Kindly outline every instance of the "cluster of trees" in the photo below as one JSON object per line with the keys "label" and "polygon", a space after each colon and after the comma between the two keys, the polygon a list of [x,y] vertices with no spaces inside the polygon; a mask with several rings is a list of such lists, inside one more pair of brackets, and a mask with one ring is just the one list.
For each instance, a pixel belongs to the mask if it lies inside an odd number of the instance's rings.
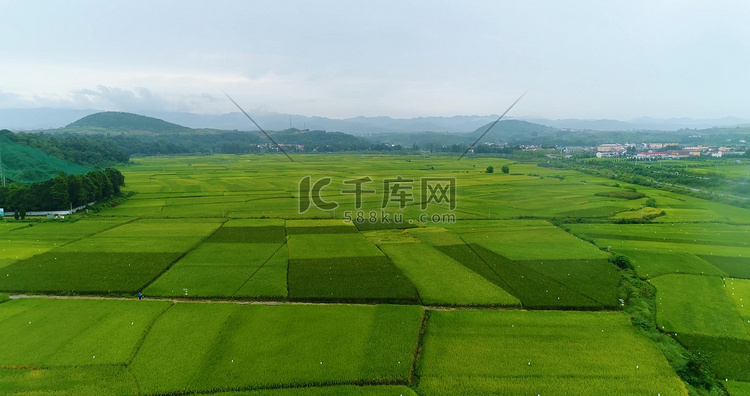
{"label": "cluster of trees", "polygon": [[699,174],[688,171],[681,167],[666,167],[659,165],[646,164],[629,161],[579,161],[547,160],[549,161],[538,166],[562,169],[571,169],[596,176],[613,179],[633,184],[637,184],[657,188],[661,185],[675,185],[684,186],[689,188],[712,189],[725,185],[725,177],[720,174]]}
{"label": "cluster of trees", "polygon": [[737,184],[731,185],[732,180],[718,173],[701,174],[692,172],[681,167],[664,166],[639,163],[628,161],[602,161],[548,160],[537,165],[544,167],[558,169],[571,169],[592,175],[616,180],[624,182],[662,189],[699,198],[750,209],[750,200],[741,196],[734,197],[723,192],[727,191],[738,194],[743,194],[746,184]]}
{"label": "cluster of trees", "polygon": [[6,187],[0,186],[0,206],[7,210],[23,214],[29,211],[63,210],[108,198],[121,192],[120,188],[124,185],[124,177],[119,170],[112,168],[107,168],[103,170],[95,170],[81,175],[67,175],[63,173],[49,180],[43,182],[30,184],[13,183]]}
{"label": "cluster of trees", "polygon": [[[9,131],[1,131],[16,142],[39,149],[50,155],[84,165],[101,167],[128,162],[131,156],[234,154],[251,154],[277,151],[272,142],[259,132],[225,131],[205,130],[201,133],[188,133],[132,134],[120,133],[80,135],[69,133],[51,135],[43,133],[13,133]],[[321,153],[340,152],[405,152],[424,151],[461,154],[469,147],[467,143],[451,144],[427,143],[406,145],[385,143],[343,133],[316,130],[310,131],[291,128],[283,131],[268,132],[276,142],[281,144],[305,146],[300,149],[289,146],[283,148],[289,152]],[[500,147],[481,144],[474,148],[475,154],[510,154],[521,149],[517,146]]]}
{"label": "cluster of trees", "polygon": [[63,159],[77,164],[89,166],[102,167],[120,163],[128,163],[130,155],[113,143],[100,139],[76,135],[70,135],[54,136],[43,133],[14,133],[8,130],[2,130],[0,133],[12,141],[27,146],[35,148],[51,156]]}
{"label": "cluster of trees", "polygon": [[[221,132],[216,131],[209,133],[169,134],[149,135],[105,134],[89,135],[89,139],[105,143],[113,146],[130,156],[179,155],[241,154],[272,152],[277,150],[269,140],[259,132],[247,132],[233,131]],[[294,129],[289,129],[284,131],[268,132],[277,143],[305,146],[301,150],[288,146],[283,149],[288,152],[337,152],[360,151],[404,151],[402,145],[394,145],[372,142],[364,138],[337,132],[315,131],[305,131]]]}
{"label": "cluster of trees", "polygon": [[[508,165],[503,165],[501,168],[501,172],[505,174],[508,174],[510,169]],[[494,167],[490,165],[490,166],[487,167],[485,172],[488,173],[494,173]]]}

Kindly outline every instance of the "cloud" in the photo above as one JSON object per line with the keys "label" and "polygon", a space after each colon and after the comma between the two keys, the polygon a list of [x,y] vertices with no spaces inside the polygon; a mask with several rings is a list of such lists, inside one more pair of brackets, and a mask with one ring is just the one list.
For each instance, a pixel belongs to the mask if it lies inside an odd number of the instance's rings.
{"label": "cloud", "polygon": [[[0,90],[0,108],[23,107],[24,101],[20,95],[13,93]],[[30,103],[25,103],[28,105]]]}
{"label": "cloud", "polygon": [[[56,107],[92,108],[97,109],[136,112],[155,111],[199,112],[206,106],[216,102],[218,98],[208,93],[192,94],[161,94],[144,87],[139,87],[131,90],[100,85],[93,89],[81,89],[71,92],[68,98],[57,99]],[[41,98],[36,98],[37,102],[49,101],[49,99]]]}

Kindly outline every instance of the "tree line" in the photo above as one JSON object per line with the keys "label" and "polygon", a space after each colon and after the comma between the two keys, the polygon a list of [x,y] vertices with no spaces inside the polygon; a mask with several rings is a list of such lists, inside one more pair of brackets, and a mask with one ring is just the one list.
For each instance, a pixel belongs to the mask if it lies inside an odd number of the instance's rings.
{"label": "tree line", "polygon": [[94,170],[85,174],[75,175],[67,175],[63,173],[47,181],[31,184],[13,183],[5,187],[0,186],[0,207],[24,215],[28,211],[64,210],[109,198],[114,195],[119,195],[124,184],[124,177],[119,170],[112,168],[107,168],[103,170]]}

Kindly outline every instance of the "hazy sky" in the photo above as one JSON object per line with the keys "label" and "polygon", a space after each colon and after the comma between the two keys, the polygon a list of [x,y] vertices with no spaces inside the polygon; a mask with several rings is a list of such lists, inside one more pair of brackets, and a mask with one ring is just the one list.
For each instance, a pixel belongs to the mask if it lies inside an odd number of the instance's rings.
{"label": "hazy sky", "polygon": [[526,90],[531,90],[509,115],[555,118],[602,118],[627,119],[641,116],[711,118],[729,116],[750,117],[750,1],[454,1],[39,1],[0,1],[0,108],[39,107],[87,108],[138,112],[143,109],[219,113],[236,111],[220,90],[225,90],[249,111],[269,111],[340,118],[362,115],[402,117],[499,114]]}

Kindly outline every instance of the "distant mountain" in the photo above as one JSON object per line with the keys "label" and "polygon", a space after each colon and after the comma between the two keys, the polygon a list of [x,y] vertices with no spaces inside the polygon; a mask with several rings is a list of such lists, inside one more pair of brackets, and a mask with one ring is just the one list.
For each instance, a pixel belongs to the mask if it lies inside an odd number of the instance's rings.
{"label": "distant mountain", "polygon": [[[442,117],[425,117],[406,119],[397,119],[389,117],[357,117],[345,119],[334,119],[323,117],[310,117],[306,116],[275,113],[249,114],[266,130],[282,130],[290,128],[335,131],[358,135],[404,132],[470,132],[482,125],[495,120],[498,116],[464,116]],[[193,128],[205,128],[229,130],[255,130],[254,125],[242,114],[238,112],[218,115],[207,115],[188,113],[160,112],[149,112],[148,115]]]}
{"label": "distant mountain", "polygon": [[64,128],[69,129],[102,129],[110,131],[137,132],[166,133],[173,133],[190,132],[192,129],[156,118],[129,113],[121,112],[101,112],[90,115],[84,117],[79,120],[69,124]]}
{"label": "distant mountain", "polygon": [[748,126],[750,121],[741,119],[736,117],[727,117],[719,119],[709,119],[699,120],[688,118],[679,118],[661,119],[646,117],[637,118],[627,121],[623,121],[604,119],[593,120],[579,119],[564,119],[552,120],[541,118],[522,117],[526,121],[561,129],[603,131],[628,131],[641,130],[664,131],[674,131],[682,129],[705,129],[717,127],[727,127]]}
{"label": "distant mountain", "polygon": [[[299,129],[338,131],[351,134],[364,135],[382,133],[407,132],[469,132],[497,118],[495,115],[486,116],[421,117],[408,119],[400,119],[388,117],[358,117],[343,119],[265,112],[249,113],[265,130],[283,130],[291,127]],[[0,109],[0,128],[15,130],[34,130],[60,128],[72,124],[83,117],[102,112],[98,110],[86,109],[81,110],[39,108],[35,109]],[[255,126],[241,113],[237,112],[215,115],[178,112],[145,111],[143,115],[160,119],[175,124],[191,128],[249,131],[256,130]]]}
{"label": "distant mountain", "polygon": [[[413,132],[409,133],[383,133],[370,136],[370,140],[390,144],[399,144],[407,147],[415,144],[422,148],[430,148],[462,144],[469,145],[485,132],[493,121],[480,126],[473,131],[468,133]],[[481,142],[507,142],[531,144],[538,141],[540,137],[548,137],[560,132],[558,129],[525,121],[513,120],[500,120],[485,136]]]}
{"label": "distant mountain", "polygon": [[88,172],[91,168],[86,167],[55,157],[49,155],[35,148],[19,144],[8,138],[8,135],[13,133],[5,129],[0,132],[0,157],[2,157],[2,167],[5,177],[10,181],[29,183],[41,182],[52,178],[56,176],[61,172],[68,174],[79,174]]}
{"label": "distant mountain", "polygon": [[[495,120],[496,115],[478,116],[425,117],[402,119],[387,117],[356,117],[344,119],[337,119],[289,114],[250,111],[250,115],[266,130],[284,130],[290,128],[335,131],[358,135],[370,135],[388,133],[434,132],[441,133],[462,133],[471,132]],[[672,131],[682,129],[703,129],[718,127],[750,126],[750,120],[733,117],[705,120],[685,118],[662,119],[643,117],[624,121],[604,119],[593,120],[587,119],[561,119],[553,120],[537,117],[518,117],[514,119],[561,129],[603,131],[630,131],[653,130]],[[88,109],[79,110],[39,108],[37,109],[0,109],[0,128],[15,130],[32,130],[60,128],[84,117],[101,111]],[[255,126],[242,114],[238,112],[216,115],[175,112],[146,111],[142,115],[160,119],[167,122],[191,128],[248,131],[256,131]]]}
{"label": "distant mountain", "polygon": [[[268,113],[252,116],[267,131],[290,129],[289,125],[294,125],[291,129],[322,130],[363,136],[381,134],[429,132],[440,133],[456,133],[469,132],[497,118],[493,116],[472,116],[434,117],[407,119],[395,119],[388,117],[359,117],[341,120],[318,117],[310,117]],[[204,115],[188,113],[151,113],[147,116],[121,112],[101,112],[86,116],[79,120],[71,123],[55,132],[117,132],[186,133],[199,129],[251,131],[258,130],[242,113],[232,113],[220,115]]]}

